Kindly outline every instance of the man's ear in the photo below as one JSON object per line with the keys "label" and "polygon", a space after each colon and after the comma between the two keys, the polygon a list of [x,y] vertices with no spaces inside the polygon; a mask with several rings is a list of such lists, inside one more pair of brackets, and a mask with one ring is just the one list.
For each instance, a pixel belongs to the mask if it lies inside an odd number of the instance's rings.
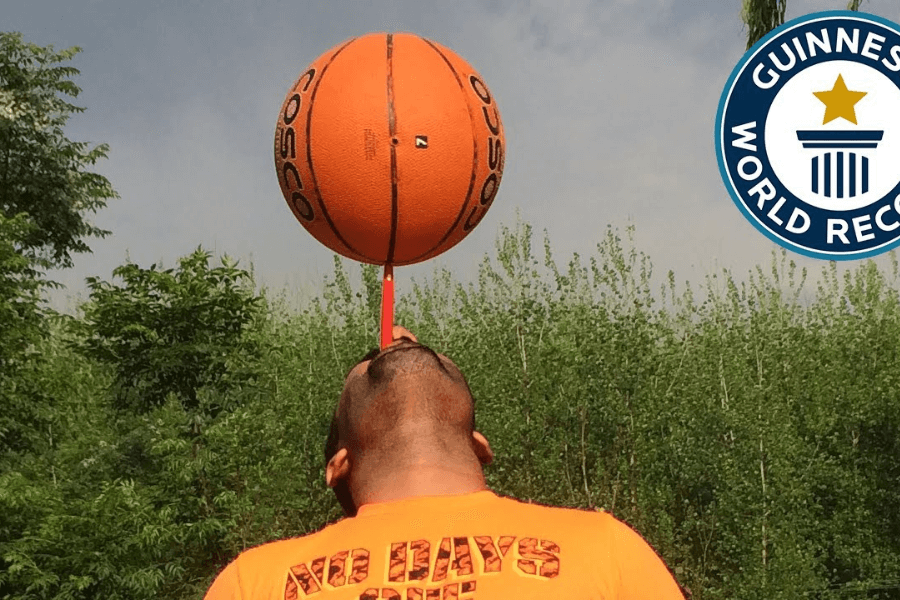
{"label": "man's ear", "polygon": [[409,339],[414,342],[419,343],[415,335],[414,335],[404,327],[395,324],[392,328],[392,342],[404,337]]}
{"label": "man's ear", "polygon": [[487,439],[478,431],[473,431],[472,435],[473,439],[473,448],[480,462],[484,465],[490,464],[493,460],[494,456],[493,452]]}
{"label": "man's ear", "polygon": [[350,462],[347,448],[341,448],[336,453],[327,463],[325,471],[325,476],[327,487],[334,488],[342,480],[346,481],[350,471]]}

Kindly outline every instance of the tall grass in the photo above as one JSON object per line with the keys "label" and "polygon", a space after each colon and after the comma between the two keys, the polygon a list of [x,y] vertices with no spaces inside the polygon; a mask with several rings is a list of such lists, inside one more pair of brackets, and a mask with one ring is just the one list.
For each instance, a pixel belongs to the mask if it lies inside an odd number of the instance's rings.
{"label": "tall grass", "polygon": [[[495,253],[485,258],[471,284],[444,268],[400,291],[396,320],[460,365],[476,397],[477,423],[498,454],[486,477],[495,491],[529,501],[607,511],[631,524],[651,542],[695,599],[760,598],[896,597],[900,575],[900,305],[897,260],[886,273],[867,261],[842,277],[828,264],[814,289],[784,253],[743,279],[722,271],[694,284],[676,285],[675,275],[654,276],[650,259],[633,247],[630,231],[608,230],[591,255],[558,263],[546,238],[536,251],[531,227],[520,223],[499,233]],[[379,278],[377,269],[338,259],[319,296],[302,310],[266,291],[266,312],[247,333],[261,350],[251,377],[227,391],[199,390],[198,398],[226,393],[230,410],[204,418],[175,396],[148,414],[123,418],[104,400],[110,373],[66,349],[63,329],[45,343],[49,359],[40,377],[83,426],[57,424],[52,449],[20,461],[0,477],[0,507],[14,516],[16,537],[0,543],[10,575],[0,575],[0,591],[12,598],[199,597],[217,571],[243,549],[269,540],[308,533],[339,517],[338,507],[323,484],[322,444],[345,373],[378,339]],[[111,571],[88,572],[79,589],[65,577],[93,551]],[[188,436],[188,420],[205,418],[200,438]],[[91,522],[114,524],[116,533],[101,536]]]}

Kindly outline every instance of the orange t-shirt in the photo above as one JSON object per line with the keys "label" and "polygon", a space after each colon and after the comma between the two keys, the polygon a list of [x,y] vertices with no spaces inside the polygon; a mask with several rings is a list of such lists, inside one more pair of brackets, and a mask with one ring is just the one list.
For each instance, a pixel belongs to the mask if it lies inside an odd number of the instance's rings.
{"label": "orange t-shirt", "polygon": [[342,520],[308,536],[269,543],[244,552],[219,575],[206,595],[206,600],[297,600],[310,597],[320,600],[468,600],[525,599],[683,600],[683,595],[663,562],[639,535],[609,514],[528,504],[484,491],[458,496],[421,497],[361,506],[356,517]]}

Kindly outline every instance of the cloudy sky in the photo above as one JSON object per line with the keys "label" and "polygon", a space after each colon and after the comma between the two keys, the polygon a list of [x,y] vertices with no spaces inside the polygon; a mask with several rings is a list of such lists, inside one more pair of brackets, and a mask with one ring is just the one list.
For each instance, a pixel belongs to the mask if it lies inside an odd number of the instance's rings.
{"label": "cloudy sky", "polygon": [[[0,0],[0,31],[21,31],[29,42],[84,49],[75,60],[82,92],[77,102],[88,110],[72,119],[68,132],[73,140],[109,143],[110,159],[97,166],[122,196],[94,219],[114,235],[91,243],[95,253],[78,257],[75,268],[54,276],[69,288],[53,304],[64,309],[83,293],[86,275],[108,277],[127,257],[143,266],[162,260],[167,267],[199,245],[253,262],[260,282],[272,287],[309,291],[331,270],[332,253],[313,239],[292,217],[277,184],[272,155],[275,120],[287,90],[308,63],[343,40],[372,31],[410,31],[442,43],[468,60],[484,77],[499,104],[506,128],[507,160],[500,192],[486,217],[468,238],[436,260],[397,271],[398,293],[442,263],[465,279],[490,250],[500,226],[514,224],[517,212],[538,230],[547,229],[559,260],[574,252],[589,255],[608,224],[636,227],[637,248],[650,254],[657,272],[674,269],[679,280],[696,280],[723,266],[738,274],[769,260],[774,245],[745,220],[729,198],[719,175],[714,148],[714,119],[722,87],[744,51],[745,37],[738,0],[403,0],[399,1],[301,0]],[[846,6],[843,0],[788,0],[788,18]],[[862,10],[900,22],[900,4],[895,0],[863,0]],[[823,262],[792,255],[799,264],[819,269]]]}

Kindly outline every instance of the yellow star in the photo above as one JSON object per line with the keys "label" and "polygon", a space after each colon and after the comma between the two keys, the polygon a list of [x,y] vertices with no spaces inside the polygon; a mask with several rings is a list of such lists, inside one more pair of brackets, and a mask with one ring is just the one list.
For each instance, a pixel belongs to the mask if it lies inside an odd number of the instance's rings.
{"label": "yellow star", "polygon": [[828,91],[812,92],[816,97],[826,105],[825,116],[824,115],[823,125],[837,118],[843,118],[854,124],[857,124],[854,105],[865,96],[868,92],[849,91],[840,73],[832,89]]}

